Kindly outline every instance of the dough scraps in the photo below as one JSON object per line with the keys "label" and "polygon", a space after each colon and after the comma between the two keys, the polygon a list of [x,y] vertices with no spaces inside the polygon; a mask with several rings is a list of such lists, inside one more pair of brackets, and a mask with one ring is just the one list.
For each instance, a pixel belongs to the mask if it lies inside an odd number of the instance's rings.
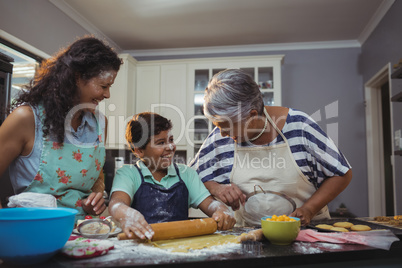
{"label": "dough scraps", "polygon": [[209,247],[222,245],[230,243],[239,243],[237,236],[233,235],[211,234],[212,235],[207,235],[185,238],[176,239],[162,240],[153,242],[149,242],[154,246],[163,249],[169,250],[173,252],[187,252],[193,250],[197,250],[205,248],[209,248]]}

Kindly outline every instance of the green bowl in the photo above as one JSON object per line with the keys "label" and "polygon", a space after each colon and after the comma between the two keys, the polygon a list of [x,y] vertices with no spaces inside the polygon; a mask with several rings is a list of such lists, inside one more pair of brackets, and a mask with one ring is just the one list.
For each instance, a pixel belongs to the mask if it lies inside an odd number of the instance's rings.
{"label": "green bowl", "polygon": [[295,217],[290,217],[297,221],[267,221],[266,219],[272,217],[270,216],[261,218],[261,224],[264,236],[273,244],[278,245],[288,245],[292,243],[296,238],[300,230],[300,219]]}

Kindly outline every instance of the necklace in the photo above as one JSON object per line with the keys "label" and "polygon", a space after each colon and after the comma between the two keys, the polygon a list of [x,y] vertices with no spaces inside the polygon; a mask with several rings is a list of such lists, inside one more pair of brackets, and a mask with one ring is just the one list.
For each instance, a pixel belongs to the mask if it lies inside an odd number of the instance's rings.
{"label": "necklace", "polygon": [[248,140],[252,142],[253,141],[257,140],[264,132],[267,126],[268,120],[266,116],[265,121],[265,123],[263,128],[260,133],[256,136]]}

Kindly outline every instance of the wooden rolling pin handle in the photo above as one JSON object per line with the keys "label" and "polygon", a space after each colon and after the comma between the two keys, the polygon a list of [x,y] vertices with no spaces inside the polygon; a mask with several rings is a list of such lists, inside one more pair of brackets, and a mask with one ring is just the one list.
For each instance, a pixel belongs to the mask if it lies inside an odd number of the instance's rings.
{"label": "wooden rolling pin handle", "polygon": [[142,242],[147,240],[146,239],[142,239],[137,236],[133,233],[131,232],[132,237],[128,237],[125,233],[119,233],[117,236],[118,240],[127,240],[131,239],[134,240],[138,240]]}
{"label": "wooden rolling pin handle", "polygon": [[[180,238],[196,236],[214,233],[217,229],[217,225],[216,221],[211,218],[205,218],[201,219],[189,220],[169,222],[150,224],[154,232],[154,235],[151,240],[154,241]],[[135,239],[141,239],[132,233],[133,236],[131,238],[125,235],[125,233],[121,233],[117,235],[119,240]]]}

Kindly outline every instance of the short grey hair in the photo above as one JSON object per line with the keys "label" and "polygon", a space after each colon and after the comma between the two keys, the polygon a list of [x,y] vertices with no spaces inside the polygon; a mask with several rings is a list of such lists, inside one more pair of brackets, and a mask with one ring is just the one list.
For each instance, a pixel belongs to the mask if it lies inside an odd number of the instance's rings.
{"label": "short grey hair", "polygon": [[220,121],[229,119],[233,122],[239,122],[246,118],[252,110],[257,110],[258,114],[262,115],[264,107],[263,98],[258,85],[250,75],[239,69],[226,69],[214,75],[207,87],[204,98],[204,115],[209,119],[213,121]]}

